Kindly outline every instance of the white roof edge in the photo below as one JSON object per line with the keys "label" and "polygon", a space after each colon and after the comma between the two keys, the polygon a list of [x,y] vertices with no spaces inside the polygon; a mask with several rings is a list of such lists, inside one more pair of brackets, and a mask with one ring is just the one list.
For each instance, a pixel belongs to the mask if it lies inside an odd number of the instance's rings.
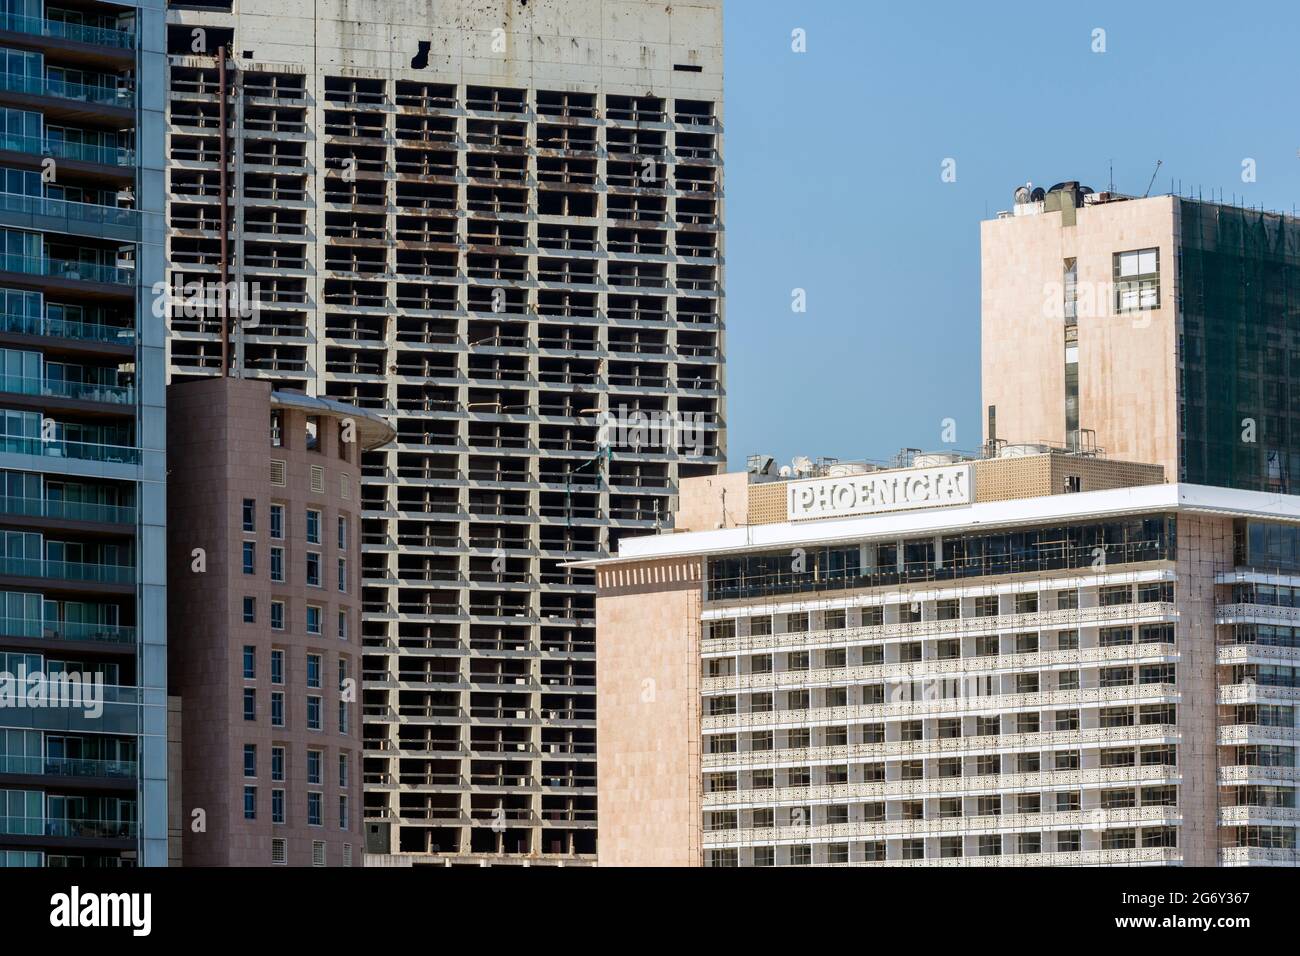
{"label": "white roof edge", "polygon": [[570,562],[573,567],[595,567],[656,558],[685,557],[783,547],[939,533],[983,527],[1000,527],[1158,511],[1202,512],[1300,522],[1300,496],[1187,484],[1160,484],[1069,494],[1063,494],[845,518],[746,526],[724,529],[671,533],[621,539],[617,557]]}

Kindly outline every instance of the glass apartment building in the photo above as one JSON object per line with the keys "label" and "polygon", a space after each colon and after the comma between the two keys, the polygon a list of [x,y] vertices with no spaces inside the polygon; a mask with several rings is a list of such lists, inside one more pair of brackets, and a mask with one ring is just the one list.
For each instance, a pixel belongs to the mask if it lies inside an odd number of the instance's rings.
{"label": "glass apartment building", "polygon": [[155,284],[163,280],[163,12],[161,3],[7,0],[0,6],[0,866],[104,867],[167,864],[165,549],[164,321],[154,310]]}

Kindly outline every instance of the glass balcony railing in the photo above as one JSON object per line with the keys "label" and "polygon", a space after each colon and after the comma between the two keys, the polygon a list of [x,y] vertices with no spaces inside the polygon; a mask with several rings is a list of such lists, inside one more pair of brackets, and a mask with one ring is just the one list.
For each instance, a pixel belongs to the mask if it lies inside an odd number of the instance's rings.
{"label": "glass balcony railing", "polygon": [[136,639],[136,628],[132,626],[117,625],[88,622],[53,622],[33,619],[0,617],[0,633],[6,636],[79,641],[101,641],[109,643],[134,643]]}
{"label": "glass balcony railing", "polygon": [[129,285],[134,282],[134,270],[95,263],[16,254],[0,254],[0,271],[5,271],[67,279]]}
{"label": "glass balcony railing", "polygon": [[53,518],[65,520],[123,524],[135,523],[136,518],[136,508],[128,506],[60,499],[7,496],[0,496],[0,514]]}
{"label": "glass balcony railing", "polygon": [[32,376],[12,375],[0,373],[0,391],[20,394],[116,404],[133,404],[135,400],[134,386],[125,386],[57,380]]}
{"label": "glass balcony railing", "polygon": [[10,436],[0,436],[0,452],[89,461],[132,464],[140,464],[140,448],[98,443]]}
{"label": "glass balcony railing", "polygon": [[125,344],[130,345],[135,343],[135,329],[98,323],[20,314],[0,312],[0,331],[12,333],[66,338],[87,341]]}
{"label": "glass balcony railing", "polygon": [[106,146],[62,140],[53,140],[39,137],[0,132],[0,149],[37,155],[114,166],[132,166],[134,162],[134,149]]}
{"label": "glass balcony railing", "polygon": [[91,26],[58,20],[26,16],[10,13],[0,13],[0,30],[61,39],[77,42],[120,49],[130,49],[135,47],[135,34],[131,31]]}
{"label": "glass balcony railing", "polygon": [[32,76],[27,73],[0,72],[0,88],[10,92],[44,96],[110,106],[133,108],[135,104],[134,92],[130,89],[108,84],[86,84],[45,76]]}
{"label": "glass balcony railing", "polygon": [[30,817],[16,817],[0,816],[0,834],[12,835],[90,838],[107,838],[126,839],[136,837],[137,824],[133,821],[82,819],[65,819],[59,820]]}
{"label": "glass balcony railing", "polygon": [[137,210],[125,208],[6,192],[0,194],[0,211],[13,212],[64,219],[70,222],[133,227],[139,224],[140,215]]}
{"label": "glass balcony railing", "polygon": [[86,562],[74,562],[46,559],[0,556],[0,574],[37,578],[98,583],[121,584],[134,582],[136,568],[131,565],[121,565]]}
{"label": "glass balcony railing", "polygon": [[138,769],[138,761],[43,757],[39,756],[20,756],[0,754],[0,773],[34,775],[85,777],[100,777],[130,779],[136,776]]}

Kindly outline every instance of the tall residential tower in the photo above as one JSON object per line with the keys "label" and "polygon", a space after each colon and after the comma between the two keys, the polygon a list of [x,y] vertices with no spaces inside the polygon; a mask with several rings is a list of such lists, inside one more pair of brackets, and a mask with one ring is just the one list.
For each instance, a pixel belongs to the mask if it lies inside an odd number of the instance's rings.
{"label": "tall residential tower", "polygon": [[[604,556],[620,534],[666,526],[679,479],[714,473],[725,456],[721,0],[406,0],[364,4],[205,0],[169,7],[169,244],[174,283],[229,278],[257,305],[236,324],[230,350],[243,374],[378,412],[396,425],[396,442],[362,457],[364,713],[367,851],[375,862],[592,861],[595,857],[595,641],[593,576],[561,566],[566,559]],[[173,381],[215,374],[221,350],[219,321],[201,309],[173,312],[170,364]]]}
{"label": "tall residential tower", "polygon": [[[0,347],[4,359],[0,382],[0,673],[0,865],[89,866],[168,865],[166,707],[164,322],[154,311],[155,285],[163,280],[163,148],[164,14],[160,3],[8,0],[0,8],[0,176]],[[42,705],[32,691],[40,685],[50,694]]]}

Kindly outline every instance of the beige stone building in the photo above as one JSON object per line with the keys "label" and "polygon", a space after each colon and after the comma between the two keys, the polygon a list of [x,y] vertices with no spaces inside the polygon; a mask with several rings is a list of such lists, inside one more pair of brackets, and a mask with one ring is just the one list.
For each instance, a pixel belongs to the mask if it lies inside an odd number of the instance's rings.
{"label": "beige stone building", "polygon": [[1288,323],[1300,271],[1300,219],[1170,195],[1134,198],[1066,182],[1047,190],[1018,188],[1011,209],[981,224],[983,403],[985,441],[1038,441],[1104,451],[1113,457],[1158,463],[1171,480],[1294,494],[1300,487],[1300,386],[1300,337]]}
{"label": "beige stone building", "polygon": [[623,540],[617,556],[598,563],[599,800],[601,865],[738,866],[791,865],[1240,865],[1296,863],[1296,707],[1300,686],[1300,498],[1164,482],[1161,469],[1045,447],[1002,449],[998,457],[921,456],[901,470],[846,466],[790,481],[755,472],[685,482],[677,532]]}

